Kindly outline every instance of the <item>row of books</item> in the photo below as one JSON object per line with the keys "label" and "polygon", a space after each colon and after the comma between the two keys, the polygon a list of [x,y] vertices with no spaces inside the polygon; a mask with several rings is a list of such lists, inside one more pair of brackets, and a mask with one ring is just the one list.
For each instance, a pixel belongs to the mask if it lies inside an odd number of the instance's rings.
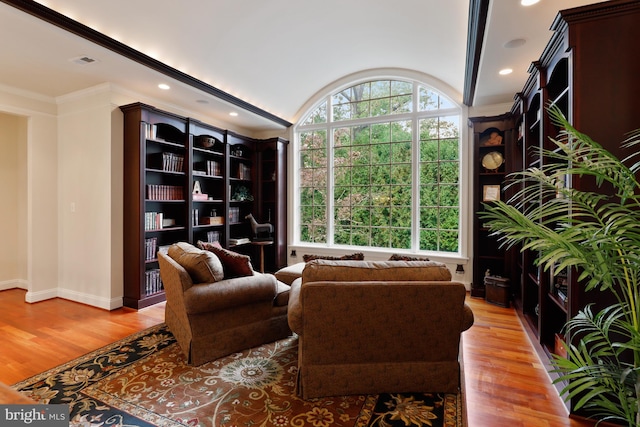
{"label": "row of books", "polygon": [[229,210],[229,222],[232,223],[236,223],[240,222],[240,208],[238,207],[230,207]]}
{"label": "row of books", "polygon": [[244,180],[250,180],[251,178],[251,168],[246,165],[242,163],[241,162],[238,166],[238,178]]}
{"label": "row of books", "polygon": [[192,226],[198,226],[199,224],[199,208],[198,210],[197,208],[192,210],[192,219],[191,217]]}
{"label": "row of books", "polygon": [[155,140],[157,137],[157,127],[155,124],[147,123],[145,121],[145,138],[147,139],[151,139]]}
{"label": "row of books", "polygon": [[169,185],[146,185],[147,193],[147,199],[152,200],[184,200],[184,194],[183,187],[179,186]]}
{"label": "row of books", "polygon": [[165,219],[162,212],[145,212],[145,220],[144,227],[145,231],[156,230],[175,226],[175,220],[171,219]]}
{"label": "row of books", "polygon": [[156,259],[157,255],[156,254],[158,249],[157,248],[157,239],[158,238],[155,237],[151,238],[145,239],[145,260],[148,261]]}
{"label": "row of books", "polygon": [[152,168],[159,169],[163,171],[174,172],[184,172],[184,157],[182,154],[178,154],[170,152],[163,152],[161,153],[155,153],[149,154],[148,165]]}
{"label": "row of books", "polygon": [[162,281],[160,277],[160,269],[152,269],[154,270],[149,270],[145,272],[145,295],[151,295],[159,292],[164,289]]}
{"label": "row of books", "polygon": [[194,170],[194,174],[201,174],[209,176],[221,176],[221,166],[220,162],[211,160],[206,161],[197,163],[195,166],[199,169],[204,169],[202,170]]}

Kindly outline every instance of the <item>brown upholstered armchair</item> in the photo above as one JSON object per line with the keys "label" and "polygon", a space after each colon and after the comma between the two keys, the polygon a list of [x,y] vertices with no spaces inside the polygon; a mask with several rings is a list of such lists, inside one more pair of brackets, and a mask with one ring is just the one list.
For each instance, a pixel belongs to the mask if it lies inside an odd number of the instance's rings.
{"label": "brown upholstered armchair", "polygon": [[293,282],[289,302],[289,326],[299,337],[298,392],[304,399],[324,396],[358,394],[376,394],[386,392],[456,392],[460,384],[459,354],[461,333],[473,325],[473,313],[465,303],[466,290],[463,284],[451,281],[451,274],[444,264],[427,261],[331,261],[317,260],[307,264],[300,279]]}
{"label": "brown upholstered armchair", "polygon": [[189,363],[197,365],[246,349],[289,336],[291,332],[287,323],[287,309],[289,286],[279,283],[273,275],[254,272],[249,268],[251,275],[226,278],[220,259],[209,251],[201,250],[187,243],[179,243],[171,246],[167,254],[158,253],[160,272],[166,295],[165,321],[181,347]]}

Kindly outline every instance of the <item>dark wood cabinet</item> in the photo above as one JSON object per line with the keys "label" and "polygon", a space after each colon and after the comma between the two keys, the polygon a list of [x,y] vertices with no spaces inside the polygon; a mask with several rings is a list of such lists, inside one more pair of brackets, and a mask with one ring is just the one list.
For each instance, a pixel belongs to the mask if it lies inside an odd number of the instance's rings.
{"label": "dark wood cabinet", "polygon": [[[286,206],[287,141],[281,138],[261,140],[243,136],[231,131],[218,128],[194,119],[171,114],[141,103],[121,106],[124,117],[124,305],[138,309],[164,300],[164,294],[158,271],[157,252],[178,241],[185,241],[195,244],[199,241],[219,241],[223,246],[251,256],[254,268],[259,269],[261,250],[264,255],[265,271],[275,271],[286,264],[286,235],[287,213]],[[260,246],[244,243],[253,237],[250,224],[246,217],[250,213],[259,221],[273,224],[273,244]]]}
{"label": "dark wood cabinet", "polygon": [[[528,79],[521,93],[517,94],[511,113],[514,119],[523,167],[541,167],[551,160],[537,154],[541,147],[552,148],[550,139],[559,133],[546,112],[549,105],[558,106],[575,128],[589,136],[621,159],[629,155],[620,146],[627,133],[640,127],[640,117],[637,106],[640,95],[640,57],[635,54],[640,36],[640,1],[614,0],[607,2],[561,11],[552,25],[553,35],[539,59],[531,64]],[[577,279],[579,273],[571,268],[561,271],[546,271],[536,265],[537,254],[531,251],[524,251],[517,258],[519,285],[516,306],[546,357],[561,352],[560,342],[568,337],[562,336],[564,324],[588,304],[595,303],[597,308],[609,303],[602,293],[586,292]],[[590,177],[573,177],[570,181],[558,184],[585,190],[600,191]],[[527,200],[527,204],[541,204],[545,200]]]}

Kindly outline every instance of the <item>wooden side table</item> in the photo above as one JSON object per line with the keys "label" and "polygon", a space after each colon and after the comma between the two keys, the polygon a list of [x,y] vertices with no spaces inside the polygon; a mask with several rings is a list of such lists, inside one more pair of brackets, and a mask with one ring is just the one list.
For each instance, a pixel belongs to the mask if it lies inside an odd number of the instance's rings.
{"label": "wooden side table", "polygon": [[259,246],[260,250],[260,272],[264,274],[264,247],[273,244],[273,240],[255,240],[251,242],[252,245]]}

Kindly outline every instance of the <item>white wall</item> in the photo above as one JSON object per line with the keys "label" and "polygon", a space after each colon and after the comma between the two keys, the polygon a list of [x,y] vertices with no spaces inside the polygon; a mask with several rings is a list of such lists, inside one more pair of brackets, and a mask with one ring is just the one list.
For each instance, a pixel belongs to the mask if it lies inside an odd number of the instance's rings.
{"label": "white wall", "polygon": [[0,234],[3,243],[0,247],[0,290],[18,287],[27,289],[27,253],[26,214],[27,186],[26,173],[27,121],[25,117],[0,113],[0,178],[0,201]]}
{"label": "white wall", "polygon": [[[1,227],[15,226],[17,234],[12,230],[7,232],[16,243],[13,261],[16,286],[28,289],[25,299],[30,302],[49,298],[56,295],[58,282],[57,185],[57,162],[56,119],[57,109],[52,99],[0,86],[0,113],[13,118],[7,119],[14,124],[8,126],[17,126],[9,142],[15,144],[18,151],[11,157],[18,162],[17,176],[12,179],[18,185],[15,190],[2,189],[14,195],[2,210],[4,212],[15,212],[15,221],[11,223],[2,222]],[[0,182],[0,186],[5,187],[5,182]]]}
{"label": "white wall", "polygon": [[[59,109],[58,121],[59,187],[59,247],[60,263],[58,296],[107,309],[116,308],[122,306],[122,271],[111,267],[115,257],[121,258],[122,249],[114,250],[113,238],[122,234],[121,222],[122,210],[115,216],[114,207],[121,206],[121,186],[114,190],[112,176],[121,175],[122,167],[117,156],[114,163],[112,132],[112,106],[110,100],[110,86],[104,85],[58,99]],[[117,222],[114,228],[113,219]]]}

